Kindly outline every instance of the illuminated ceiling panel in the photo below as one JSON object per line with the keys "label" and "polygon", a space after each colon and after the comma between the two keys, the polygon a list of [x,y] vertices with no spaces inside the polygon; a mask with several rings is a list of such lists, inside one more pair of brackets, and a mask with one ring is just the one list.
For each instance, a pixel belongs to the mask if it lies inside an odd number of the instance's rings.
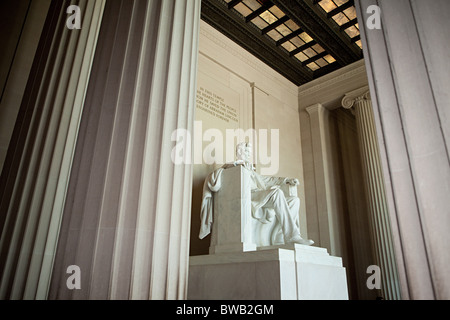
{"label": "illuminated ceiling panel", "polygon": [[300,85],[362,58],[361,42],[354,4],[354,0],[202,0],[202,19],[232,39],[295,83]]}

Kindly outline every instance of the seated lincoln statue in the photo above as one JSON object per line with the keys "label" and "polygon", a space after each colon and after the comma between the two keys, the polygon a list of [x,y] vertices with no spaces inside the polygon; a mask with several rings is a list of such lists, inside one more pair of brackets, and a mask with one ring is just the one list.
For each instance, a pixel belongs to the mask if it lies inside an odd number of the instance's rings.
{"label": "seated lincoln statue", "polygon": [[306,245],[312,245],[314,241],[301,238],[298,221],[298,217],[300,205],[300,200],[297,195],[286,195],[283,191],[283,186],[295,186],[299,184],[298,179],[263,176],[257,173],[251,161],[252,147],[251,143],[239,143],[236,149],[236,161],[230,164],[226,164],[209,175],[204,184],[201,214],[201,227],[199,236],[201,240],[211,232],[211,228],[214,206],[212,205],[213,197],[213,193],[217,193],[222,187],[221,178],[223,171],[232,167],[241,166],[250,173],[251,203],[251,216],[262,224],[273,223],[275,218],[280,225],[285,244],[294,243]]}

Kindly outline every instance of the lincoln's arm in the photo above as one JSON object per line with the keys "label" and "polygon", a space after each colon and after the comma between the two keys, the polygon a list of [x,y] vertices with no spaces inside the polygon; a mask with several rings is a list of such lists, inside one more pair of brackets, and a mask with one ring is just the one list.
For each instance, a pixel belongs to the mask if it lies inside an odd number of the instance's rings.
{"label": "lincoln's arm", "polygon": [[262,180],[267,187],[272,187],[276,185],[281,185],[286,183],[287,178],[280,177],[264,176],[260,176]]}
{"label": "lincoln's arm", "polygon": [[294,186],[298,185],[299,183],[298,179],[294,178],[275,177],[267,176],[261,176],[262,179],[267,187],[271,187],[277,185],[281,186],[282,185],[286,184]]}

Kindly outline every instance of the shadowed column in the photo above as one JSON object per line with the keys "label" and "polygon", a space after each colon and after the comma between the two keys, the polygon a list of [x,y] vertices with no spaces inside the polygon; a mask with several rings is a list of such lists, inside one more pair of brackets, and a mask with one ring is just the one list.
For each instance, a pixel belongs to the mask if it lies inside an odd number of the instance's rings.
{"label": "shadowed column", "polygon": [[353,108],[356,119],[358,139],[363,167],[365,187],[365,191],[369,208],[369,218],[371,229],[372,241],[377,263],[381,270],[381,277],[382,281],[381,292],[384,298],[392,300],[395,299],[400,299],[400,294],[395,256],[391,231],[390,219],[388,210],[386,200],[382,169],[380,159],[378,145],[370,95],[367,87],[346,94],[342,102],[343,107],[347,109]]}
{"label": "shadowed column", "polygon": [[[186,297],[187,284],[192,176],[192,165],[174,165],[170,155],[175,145],[171,135],[177,128],[192,131],[195,99],[198,46],[198,31],[200,19],[200,1],[170,0],[107,1],[87,95],[66,203],[50,293],[50,299],[182,299]],[[67,269],[71,265],[79,265],[81,274],[81,290],[70,290],[66,287]]]}
{"label": "shadowed column", "polygon": [[[69,176],[88,81],[105,1],[81,1],[53,1],[50,6],[18,116],[0,181],[0,299],[43,299],[47,297]],[[66,27],[67,7],[75,3],[80,7],[81,30],[71,30]]]}

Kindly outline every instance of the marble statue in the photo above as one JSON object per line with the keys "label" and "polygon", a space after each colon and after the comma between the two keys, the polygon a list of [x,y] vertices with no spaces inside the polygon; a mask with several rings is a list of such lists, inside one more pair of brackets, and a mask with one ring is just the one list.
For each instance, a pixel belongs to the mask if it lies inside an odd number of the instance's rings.
{"label": "marble statue", "polygon": [[298,220],[298,216],[300,205],[300,200],[296,195],[292,196],[286,196],[280,186],[285,184],[294,186],[299,184],[298,179],[263,176],[257,173],[251,161],[252,147],[250,143],[239,143],[236,149],[236,161],[231,164],[227,164],[211,173],[206,180],[204,186],[201,213],[201,227],[199,236],[201,240],[208,235],[211,231],[213,212],[213,204],[212,206],[213,193],[217,192],[222,188],[221,177],[223,171],[231,167],[240,165],[251,172],[251,203],[252,217],[260,222],[264,224],[271,222],[276,218],[280,225],[284,239],[284,244],[293,243],[308,245],[312,245],[314,241],[301,238]]}

